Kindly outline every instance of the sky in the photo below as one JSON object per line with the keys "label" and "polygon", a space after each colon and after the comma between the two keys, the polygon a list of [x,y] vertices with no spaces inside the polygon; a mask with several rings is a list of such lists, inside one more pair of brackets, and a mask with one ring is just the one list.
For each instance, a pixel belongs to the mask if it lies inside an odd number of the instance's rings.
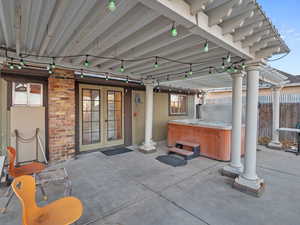
{"label": "sky", "polygon": [[[300,13],[300,0],[256,0],[262,7],[266,14],[271,20],[280,33],[290,49],[291,49],[291,53],[282,59],[270,63],[270,65],[276,68],[294,75],[300,75]],[[278,58],[278,56],[274,56],[273,59]]]}

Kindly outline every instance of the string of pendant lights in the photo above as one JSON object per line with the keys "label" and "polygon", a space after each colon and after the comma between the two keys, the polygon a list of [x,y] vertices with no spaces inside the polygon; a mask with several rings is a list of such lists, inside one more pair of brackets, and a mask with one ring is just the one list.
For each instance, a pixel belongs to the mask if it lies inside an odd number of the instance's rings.
{"label": "string of pendant lights", "polygon": [[[56,59],[58,58],[62,59],[69,58],[79,58],[77,57],[83,58],[83,63],[82,65],[88,69],[91,64],[89,60],[91,57],[97,58],[115,60],[120,61],[120,66],[118,71],[122,73],[125,72],[125,62],[136,62],[150,59],[154,59],[154,68],[159,68],[159,60],[163,60],[180,64],[188,65],[188,71],[170,74],[170,72],[166,72],[158,75],[159,77],[163,76],[165,80],[165,78],[170,79],[170,76],[172,76],[180,74],[184,74],[184,77],[187,78],[191,76],[195,72],[200,72],[198,71],[193,71],[193,66],[201,65],[204,62],[185,62],[164,57],[157,56],[153,56],[141,58],[127,59],[122,59],[111,57],[98,56],[88,55],[82,55],[60,56],[44,56],[29,54],[21,53],[19,59],[12,57],[8,56],[8,50],[6,50],[7,65],[9,69],[21,69],[26,67],[26,57],[47,58],[50,62],[46,67],[50,75],[56,67]],[[245,69],[244,59],[234,62],[229,66],[225,67],[225,62],[227,64],[231,63],[232,57],[230,53],[228,53],[227,56],[222,58],[221,70],[216,68],[213,66],[206,67],[201,69],[202,72],[204,68],[209,71],[207,72],[212,75],[213,71],[219,73],[226,72],[237,72],[238,69],[243,70]],[[205,41],[204,49],[207,49],[207,44]],[[84,76],[82,68],[80,77]],[[18,60],[18,63],[15,63],[14,60]],[[239,66],[233,66],[239,64]],[[63,67],[67,68],[66,66]]]}

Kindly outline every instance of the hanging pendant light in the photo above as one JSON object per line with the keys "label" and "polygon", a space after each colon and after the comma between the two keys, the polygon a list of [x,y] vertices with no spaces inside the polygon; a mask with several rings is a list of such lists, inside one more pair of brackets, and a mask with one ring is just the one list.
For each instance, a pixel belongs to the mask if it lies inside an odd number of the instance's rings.
{"label": "hanging pendant light", "polygon": [[11,57],[10,62],[8,65],[9,69],[14,69],[13,61],[13,57],[12,59]]}
{"label": "hanging pendant light", "polygon": [[88,56],[90,55],[86,55],[86,60],[85,58],[84,66],[88,67],[90,64],[88,60]]}
{"label": "hanging pendant light", "polygon": [[158,57],[156,55],[155,60],[154,68],[158,68],[159,66],[158,61]]}
{"label": "hanging pendant light", "polygon": [[192,68],[192,64],[190,64],[190,69],[188,73],[190,75],[194,74],[193,73]]}
{"label": "hanging pendant light", "polygon": [[171,29],[171,35],[174,37],[176,37],[178,34],[175,22],[174,21]]}
{"label": "hanging pendant light", "polygon": [[124,64],[124,60],[122,60],[121,63],[120,72],[124,72],[125,70]]}
{"label": "hanging pendant light", "polygon": [[204,45],[203,51],[206,52],[210,51],[209,50],[209,47],[207,39]]}
{"label": "hanging pendant light", "polygon": [[20,60],[20,64],[23,68],[25,65],[23,58],[21,58]]}
{"label": "hanging pendant light", "polygon": [[222,68],[224,71],[225,67],[225,58],[222,58]]}
{"label": "hanging pendant light", "polygon": [[226,59],[228,64],[229,63],[231,62],[231,54],[229,52]]}
{"label": "hanging pendant light", "polygon": [[51,68],[53,68],[53,70],[56,66],[55,62],[55,58],[53,56],[52,61]]}
{"label": "hanging pendant light", "polygon": [[111,12],[115,11],[116,7],[116,3],[115,0],[109,0],[108,3],[108,8]]}

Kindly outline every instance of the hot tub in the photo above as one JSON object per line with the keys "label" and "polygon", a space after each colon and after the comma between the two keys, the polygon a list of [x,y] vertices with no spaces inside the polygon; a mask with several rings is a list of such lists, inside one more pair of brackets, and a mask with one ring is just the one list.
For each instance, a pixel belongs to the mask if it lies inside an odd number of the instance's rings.
{"label": "hot tub", "polygon": [[[171,147],[175,146],[176,141],[186,141],[200,144],[200,151],[201,155],[214,159],[222,161],[230,161],[231,137],[232,126],[231,123],[222,122],[214,121],[207,121],[195,119],[186,119],[182,120],[175,120],[169,121],[168,126],[168,146]],[[242,154],[244,154],[244,128],[242,128],[242,138],[241,143]]]}

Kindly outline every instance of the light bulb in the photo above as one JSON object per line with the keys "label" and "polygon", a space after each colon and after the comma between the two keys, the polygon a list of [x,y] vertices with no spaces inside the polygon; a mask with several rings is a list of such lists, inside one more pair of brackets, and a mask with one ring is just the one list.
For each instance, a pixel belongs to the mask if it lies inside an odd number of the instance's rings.
{"label": "light bulb", "polygon": [[115,0],[109,0],[108,5],[108,9],[113,12],[116,8],[116,5]]}
{"label": "light bulb", "polygon": [[20,59],[20,64],[21,66],[25,66],[24,60],[22,59]]}
{"label": "light bulb", "polygon": [[175,37],[179,34],[178,33],[176,28],[175,21],[172,26],[171,33],[172,36]]}
{"label": "light bulb", "polygon": [[192,70],[192,64],[190,64],[190,69],[188,73],[190,75],[194,74],[193,73]]}
{"label": "light bulb", "polygon": [[155,65],[154,63],[154,68],[158,68],[159,67],[158,62],[158,58],[156,56]]}
{"label": "light bulb", "polygon": [[209,50],[209,46],[207,40],[204,45],[203,51],[206,52],[210,51]]}
{"label": "light bulb", "polygon": [[230,63],[231,61],[231,55],[232,54],[228,53],[227,58],[227,62]]}

